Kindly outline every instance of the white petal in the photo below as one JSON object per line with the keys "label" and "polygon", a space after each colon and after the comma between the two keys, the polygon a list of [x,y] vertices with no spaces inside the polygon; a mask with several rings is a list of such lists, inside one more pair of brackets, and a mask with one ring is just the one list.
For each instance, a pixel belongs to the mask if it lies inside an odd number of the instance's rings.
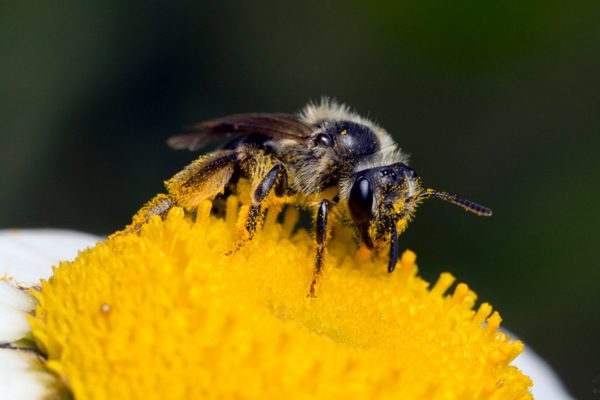
{"label": "white petal", "polygon": [[28,335],[30,331],[30,327],[26,317],[27,314],[12,307],[0,304],[0,343],[9,343],[20,339]]}
{"label": "white petal", "polygon": [[23,290],[12,286],[9,282],[4,281],[0,281],[0,306],[6,306],[11,307],[19,311],[28,312],[34,309],[36,305],[36,302],[34,298]]}
{"label": "white petal", "polygon": [[5,349],[0,349],[0,400],[39,400],[50,397],[55,393],[55,378],[50,374],[43,370],[39,361],[35,355],[29,352],[20,351]]}
{"label": "white petal", "polygon": [[528,346],[526,345],[524,351],[511,363],[532,379],[534,385],[532,391],[532,393],[535,399],[554,400],[569,400],[574,398],[569,395],[558,376],[547,363]]}
{"label": "white petal", "polygon": [[30,329],[26,317],[27,313],[35,308],[36,302],[32,296],[22,290],[12,286],[7,281],[0,281],[0,343],[9,343],[25,337],[29,334]]}
{"label": "white petal", "polygon": [[27,286],[39,284],[40,279],[47,279],[51,274],[51,267],[60,261],[73,259],[79,250],[92,246],[103,238],[83,233],[64,230],[42,229],[34,230],[6,230],[0,231],[0,276],[12,277],[16,283]]}

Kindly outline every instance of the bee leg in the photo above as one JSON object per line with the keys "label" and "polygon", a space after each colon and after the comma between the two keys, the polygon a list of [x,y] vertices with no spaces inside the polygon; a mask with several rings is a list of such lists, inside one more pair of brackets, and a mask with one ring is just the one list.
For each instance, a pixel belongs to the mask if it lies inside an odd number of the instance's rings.
{"label": "bee leg", "polygon": [[282,166],[280,174],[279,175],[279,179],[278,179],[274,189],[275,193],[276,196],[281,197],[285,196],[287,194],[288,184],[288,180],[286,171],[285,171]]}
{"label": "bee leg", "polygon": [[388,272],[391,273],[395,270],[398,258],[398,238],[397,227],[395,223],[391,226],[390,246],[389,257],[388,268]]}
{"label": "bee leg", "polygon": [[328,212],[330,204],[328,200],[325,199],[320,202],[316,217],[315,226],[315,237],[317,246],[316,250],[315,271],[312,283],[311,284],[309,293],[307,297],[316,297],[315,290],[318,279],[325,259],[327,243],[329,238],[328,235]]}
{"label": "bee leg", "polygon": [[281,196],[284,194],[287,189],[287,174],[284,168],[281,164],[277,164],[272,167],[255,189],[252,197],[253,203],[250,209],[246,223],[246,228],[248,236],[246,240],[251,240],[258,229],[260,229],[264,220],[264,211],[262,208],[262,203],[272,190],[275,190],[276,195]]}
{"label": "bee leg", "polygon": [[136,233],[140,231],[142,226],[149,221],[152,216],[158,215],[162,218],[164,218],[168,212],[174,205],[172,199],[166,193],[157,195],[139,210],[134,216],[131,223],[121,231],[115,233],[111,236],[118,236],[123,234]]}
{"label": "bee leg", "polygon": [[261,228],[264,221],[264,212],[262,202],[274,188],[276,195],[283,195],[287,189],[287,174],[284,168],[281,164],[276,164],[269,171],[255,189],[252,195],[252,204],[249,210],[245,225],[245,234],[242,240],[236,246],[234,250],[227,253],[230,254],[238,250],[247,242],[253,239],[256,232]]}
{"label": "bee leg", "polygon": [[[265,176],[262,181],[258,184],[253,193],[253,203],[260,204],[266,198],[273,188],[275,186],[275,192],[277,196],[282,196],[287,188],[287,173],[281,164],[276,164]],[[274,185],[279,182],[277,186]]]}
{"label": "bee leg", "polygon": [[261,204],[257,204],[255,205],[251,205],[248,213],[245,225],[246,235],[242,241],[238,246],[238,250],[246,241],[252,240],[257,230],[261,228],[264,221],[264,213]]}

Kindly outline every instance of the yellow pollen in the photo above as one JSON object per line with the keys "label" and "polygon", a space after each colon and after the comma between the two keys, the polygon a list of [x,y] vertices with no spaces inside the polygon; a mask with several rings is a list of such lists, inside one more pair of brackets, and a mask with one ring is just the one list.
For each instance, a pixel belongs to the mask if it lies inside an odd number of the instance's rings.
{"label": "yellow pollen", "polygon": [[432,288],[417,275],[416,254],[405,250],[394,274],[387,274],[385,257],[356,246],[348,229],[336,227],[315,298],[307,298],[314,267],[314,244],[308,231],[296,228],[298,211],[287,207],[279,224],[275,210],[266,216],[264,229],[252,240],[232,255],[224,255],[236,245],[240,205],[235,196],[227,199],[225,219],[210,215],[210,202],[201,203],[194,219],[178,208],[172,209],[164,221],[156,215],[136,234],[116,235],[79,255],[73,262],[62,262],[34,294],[40,303],[30,321],[35,341],[47,357],[47,366],[72,390],[75,399],[124,399],[142,396],[146,399],[238,398],[243,399],[366,399],[383,398],[406,399],[529,399],[531,380],[509,363],[523,350],[523,344],[497,331],[502,318],[485,302],[475,311],[476,294],[463,283],[447,294],[455,278],[444,272]]}
{"label": "yellow pollen", "polygon": [[346,135],[348,133],[347,130],[343,130],[341,133],[341,135]]}

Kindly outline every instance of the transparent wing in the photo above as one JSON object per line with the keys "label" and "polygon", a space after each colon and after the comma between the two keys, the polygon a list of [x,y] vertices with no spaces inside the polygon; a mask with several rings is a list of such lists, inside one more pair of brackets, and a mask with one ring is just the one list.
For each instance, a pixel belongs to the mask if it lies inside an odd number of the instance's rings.
{"label": "transparent wing", "polygon": [[239,135],[261,135],[275,139],[289,139],[301,142],[307,141],[313,131],[314,127],[301,121],[298,117],[290,114],[239,114],[202,122],[192,126],[190,133],[176,136],[169,138],[167,142],[169,146],[175,149],[186,149],[193,151],[200,149],[215,141],[224,140]]}

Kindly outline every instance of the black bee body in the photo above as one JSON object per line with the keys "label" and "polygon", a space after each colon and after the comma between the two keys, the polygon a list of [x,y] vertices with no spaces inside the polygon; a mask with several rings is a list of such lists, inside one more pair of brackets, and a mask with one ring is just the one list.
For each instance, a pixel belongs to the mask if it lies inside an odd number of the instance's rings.
{"label": "black bee body", "polygon": [[341,181],[350,176],[358,164],[369,160],[380,150],[380,144],[374,132],[366,126],[349,121],[325,121],[319,125],[308,145],[292,141],[277,141],[267,142],[267,146],[272,147],[274,156],[285,165],[290,175],[295,178],[290,179],[290,186],[297,193],[318,194],[332,187],[337,187]]}
{"label": "black bee body", "polygon": [[192,211],[204,200],[214,198],[240,177],[248,178],[252,182],[251,205],[247,216],[246,233],[239,246],[251,239],[262,223],[263,209],[270,194],[277,196],[295,196],[300,205],[315,209],[315,229],[316,249],[315,276],[309,292],[314,296],[316,282],[323,264],[329,234],[330,216],[333,210],[345,222],[354,225],[359,240],[371,249],[389,245],[389,272],[393,272],[398,256],[398,236],[412,217],[418,204],[425,198],[436,197],[446,200],[478,215],[491,215],[491,210],[453,195],[422,188],[417,173],[407,164],[407,158],[384,129],[350,111],[346,106],[325,99],[318,105],[309,104],[299,115],[281,114],[240,114],[201,123],[195,126],[195,132],[171,138],[168,143],[174,148],[199,149],[214,140],[230,139],[223,147],[196,160],[166,183],[168,194],[156,196],[135,218],[130,230],[139,229],[140,224],[154,214],[162,214],[175,204]]}

